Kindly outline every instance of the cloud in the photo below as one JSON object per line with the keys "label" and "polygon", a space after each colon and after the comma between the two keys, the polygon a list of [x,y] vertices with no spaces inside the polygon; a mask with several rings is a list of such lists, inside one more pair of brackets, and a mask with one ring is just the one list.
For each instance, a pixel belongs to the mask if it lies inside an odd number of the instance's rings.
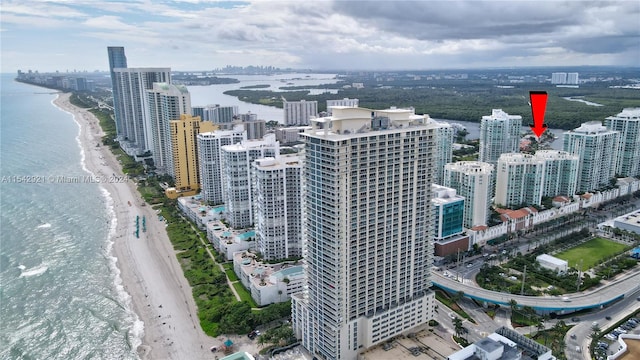
{"label": "cloud", "polygon": [[[207,0],[137,0],[105,1],[71,0],[64,1],[4,0],[3,5],[3,49],[15,51],[12,60],[28,46],[46,48],[59,36],[58,42],[73,41],[75,49],[103,54],[108,45],[125,45],[130,62],[143,66],[169,66],[183,70],[218,67],[233,64],[273,65],[282,67],[357,68],[385,69],[536,65],[626,64],[637,65],[640,54],[640,26],[636,23],[640,15],[640,1],[603,2],[581,1],[330,1],[269,1],[231,2]],[[107,58],[88,66],[88,68],[107,68]],[[36,35],[43,28],[47,29],[46,37]]]}

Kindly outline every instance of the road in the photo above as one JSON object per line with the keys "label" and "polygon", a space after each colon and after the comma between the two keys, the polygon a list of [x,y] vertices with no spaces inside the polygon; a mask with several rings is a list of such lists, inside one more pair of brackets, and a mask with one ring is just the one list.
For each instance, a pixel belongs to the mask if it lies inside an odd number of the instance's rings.
{"label": "road", "polygon": [[[617,303],[605,308],[598,312],[579,316],[579,321],[566,334],[565,339],[567,346],[565,352],[568,360],[573,360],[590,359],[589,353],[590,335],[592,331],[593,322],[597,322],[601,330],[606,334],[606,330],[611,326],[628,316],[640,308],[640,302],[636,300],[640,293],[640,289],[637,289],[633,292],[629,293],[629,296]],[[579,353],[575,351],[575,346],[580,346],[581,352]],[[607,316],[611,317],[611,320],[606,320]],[[575,335],[575,339],[572,339],[572,335]]]}
{"label": "road", "polygon": [[441,271],[432,271],[432,280],[434,284],[450,292],[455,293],[460,291],[464,292],[465,296],[476,300],[508,306],[511,299],[516,300],[520,306],[530,306],[537,310],[555,312],[562,314],[574,311],[599,307],[610,303],[630,295],[640,289],[640,269],[634,269],[623,278],[587,292],[568,294],[569,301],[565,301],[560,297],[547,296],[541,297],[523,296],[487,290],[466,282],[462,283],[446,276]]}

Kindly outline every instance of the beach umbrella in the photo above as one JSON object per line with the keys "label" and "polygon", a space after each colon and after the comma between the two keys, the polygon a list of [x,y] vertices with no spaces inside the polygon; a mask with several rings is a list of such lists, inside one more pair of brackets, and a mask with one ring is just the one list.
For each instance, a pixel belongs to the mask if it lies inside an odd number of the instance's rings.
{"label": "beach umbrella", "polygon": [[233,343],[230,339],[227,339],[224,343],[224,344],[226,347],[230,347],[234,344]]}

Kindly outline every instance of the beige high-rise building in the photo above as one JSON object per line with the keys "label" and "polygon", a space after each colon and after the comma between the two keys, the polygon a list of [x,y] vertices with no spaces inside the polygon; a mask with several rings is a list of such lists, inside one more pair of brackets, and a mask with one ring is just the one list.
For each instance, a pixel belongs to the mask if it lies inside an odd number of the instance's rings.
{"label": "beige high-rise building", "polygon": [[169,122],[172,120],[178,120],[181,114],[191,114],[192,111],[189,90],[183,85],[176,85],[165,83],[154,83],[152,90],[147,90],[148,100],[148,114],[150,118],[152,134],[152,142],[153,148],[152,152],[154,164],[159,172],[165,173],[173,177],[174,176],[173,155],[172,146],[170,138],[170,129]]}
{"label": "beige high-rise building", "polygon": [[173,152],[173,160],[175,180],[175,188],[167,190],[167,196],[171,198],[194,195],[199,189],[199,170],[197,144],[197,134],[216,130],[217,126],[208,121],[201,121],[200,117],[182,114],[179,120],[170,121],[170,134]]}

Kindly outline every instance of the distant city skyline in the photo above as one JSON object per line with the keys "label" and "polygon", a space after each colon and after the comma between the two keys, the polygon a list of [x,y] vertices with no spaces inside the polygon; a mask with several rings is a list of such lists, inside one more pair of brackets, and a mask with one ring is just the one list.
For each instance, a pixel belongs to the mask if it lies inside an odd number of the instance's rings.
{"label": "distant city skyline", "polygon": [[640,57],[640,28],[636,23],[640,10],[640,1],[595,2],[569,1],[560,3],[544,1],[361,1],[276,2],[268,1],[228,2],[203,0],[90,2],[83,0],[54,1],[5,0],[2,6],[2,47],[1,72],[33,69],[41,71],[108,70],[110,65],[104,55],[106,46],[125,46],[131,67],[170,67],[176,71],[209,70],[229,65],[246,66],[250,65],[325,70],[413,70],[502,67],[606,65],[633,66]]}

